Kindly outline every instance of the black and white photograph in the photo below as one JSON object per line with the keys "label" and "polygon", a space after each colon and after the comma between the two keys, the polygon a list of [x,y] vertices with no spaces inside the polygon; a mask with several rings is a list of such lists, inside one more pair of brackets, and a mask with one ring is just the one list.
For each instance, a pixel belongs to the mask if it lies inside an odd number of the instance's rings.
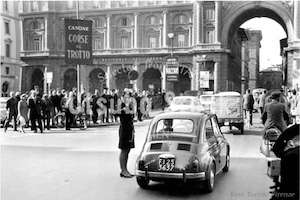
{"label": "black and white photograph", "polygon": [[0,200],[199,200],[299,200],[300,142],[300,0],[255,1],[165,0],[0,0],[1,59],[0,102]]}

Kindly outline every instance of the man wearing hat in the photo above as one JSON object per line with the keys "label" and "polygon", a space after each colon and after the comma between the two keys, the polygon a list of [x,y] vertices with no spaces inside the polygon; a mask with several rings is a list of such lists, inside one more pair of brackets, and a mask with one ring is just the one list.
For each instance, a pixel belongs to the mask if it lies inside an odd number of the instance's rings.
{"label": "man wearing hat", "polygon": [[275,199],[299,199],[299,157],[300,135],[300,124],[295,124],[284,131],[279,137],[275,143],[273,147],[273,151],[277,157],[281,157],[281,172],[280,170],[281,175],[280,188],[278,192],[274,194]]}
{"label": "man wearing hat", "polygon": [[281,94],[281,92],[279,91],[275,91],[271,93],[271,102],[270,102],[265,105],[264,112],[262,116],[262,121],[264,125],[264,130],[266,130],[272,127],[276,127],[277,128],[281,131],[283,132],[287,127],[287,125],[285,121],[288,121],[289,117],[288,114],[285,109],[285,105],[284,104],[279,102]]}

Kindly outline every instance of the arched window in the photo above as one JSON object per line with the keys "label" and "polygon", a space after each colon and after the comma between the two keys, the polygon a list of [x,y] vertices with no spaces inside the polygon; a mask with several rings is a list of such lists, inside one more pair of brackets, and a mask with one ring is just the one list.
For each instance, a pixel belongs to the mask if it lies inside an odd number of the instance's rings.
{"label": "arched window", "polygon": [[38,30],[42,28],[41,23],[39,21],[35,20],[31,23],[30,29],[33,30]]}
{"label": "arched window", "polygon": [[125,26],[124,27],[128,26],[128,19],[124,17],[121,19],[121,26]]}
{"label": "arched window", "polygon": [[98,34],[100,33],[96,33],[95,35],[94,33],[93,44],[93,49],[97,50],[104,49],[104,35],[102,33]]}
{"label": "arched window", "polygon": [[157,21],[157,17],[155,16],[150,16],[149,19],[149,23],[150,25],[154,25],[158,24]]}
{"label": "arched window", "polygon": [[29,26],[30,28],[30,33],[28,42],[29,40],[28,46],[28,50],[33,51],[39,51],[43,50],[44,31],[43,28],[44,28],[42,23],[40,21],[36,20],[35,20],[31,22]]}
{"label": "arched window", "polygon": [[102,27],[103,27],[103,23],[101,19],[96,18],[96,19],[93,20],[93,26],[97,28]]}

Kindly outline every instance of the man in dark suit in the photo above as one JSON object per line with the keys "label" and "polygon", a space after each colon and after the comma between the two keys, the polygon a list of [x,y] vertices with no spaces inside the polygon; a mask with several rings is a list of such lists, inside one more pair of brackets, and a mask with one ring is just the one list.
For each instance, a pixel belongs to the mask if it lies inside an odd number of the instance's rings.
{"label": "man in dark suit", "polygon": [[17,115],[18,115],[17,111],[17,107],[18,101],[15,96],[15,94],[12,90],[12,92],[10,92],[10,97],[7,101],[6,105],[7,113],[7,117],[4,124],[4,131],[5,133],[7,129],[12,118],[14,119],[13,124],[14,131],[17,131]]}
{"label": "man in dark suit", "polygon": [[30,115],[29,115],[31,123],[31,130],[34,130],[35,134],[37,132],[36,121],[38,121],[39,128],[41,132],[42,133],[43,133],[42,120],[42,112],[41,114],[42,105],[41,98],[38,96],[37,95],[36,91],[32,91],[32,95],[31,96],[28,100],[28,106],[30,109]]}
{"label": "man in dark suit", "polygon": [[288,114],[285,109],[285,105],[284,104],[279,102],[280,96],[281,96],[281,92],[277,91],[273,91],[271,95],[271,102],[266,104],[264,110],[264,112],[262,116],[262,121],[264,125],[264,130],[267,130],[268,128],[275,127],[282,131],[283,132],[287,127],[287,125],[285,121],[288,121],[289,117]]}
{"label": "man in dark suit", "polygon": [[98,124],[98,114],[97,110],[99,107],[97,103],[98,99],[100,98],[99,91],[98,89],[95,89],[95,93],[92,97],[92,114],[93,112],[92,119],[94,124]]}
{"label": "man in dark suit", "polygon": [[[246,118],[248,121],[249,125],[248,123],[249,129],[251,124],[251,126],[253,125],[252,120],[253,116],[252,116],[254,101],[253,94],[252,96],[251,91],[249,88],[243,98],[243,105],[244,111]],[[247,115],[250,118],[248,119],[247,119]]]}
{"label": "man in dark suit", "polygon": [[285,200],[283,199],[295,200],[299,200],[299,161],[300,131],[300,124],[295,124],[284,131],[279,137],[275,143],[273,147],[273,151],[277,157],[281,157],[281,166],[280,175],[281,177],[279,187],[280,187],[278,192],[274,194],[272,199]]}

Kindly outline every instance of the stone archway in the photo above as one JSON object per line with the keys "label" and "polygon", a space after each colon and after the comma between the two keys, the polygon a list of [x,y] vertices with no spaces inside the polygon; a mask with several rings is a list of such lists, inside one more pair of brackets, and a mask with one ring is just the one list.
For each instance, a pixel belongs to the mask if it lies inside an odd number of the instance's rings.
{"label": "stone archway", "polygon": [[161,89],[161,73],[159,69],[151,68],[147,68],[147,69],[143,74],[143,90],[147,90],[151,89],[149,87],[150,85],[153,86],[153,91],[160,91]]}
{"label": "stone archway", "polygon": [[92,94],[96,91],[94,90],[97,89],[100,91],[104,91],[103,90],[106,86],[106,76],[105,71],[100,68],[96,68],[92,70],[89,76],[89,92],[91,92]]}
{"label": "stone archway", "polygon": [[44,82],[44,75],[41,69],[35,69],[32,74],[31,83],[31,88],[29,89],[33,89],[35,85],[36,87],[36,84],[39,88],[41,93],[43,94]]}
{"label": "stone archway", "polygon": [[65,71],[63,81],[64,79],[64,83],[63,86],[64,84],[63,90],[64,88],[67,92],[68,91],[72,90],[73,87],[77,87],[77,71],[75,69],[71,68]]}
{"label": "stone archway", "polygon": [[226,14],[222,17],[225,23],[221,31],[221,36],[221,40],[223,45],[230,45],[232,37],[238,28],[245,22],[253,18],[258,17],[266,17],[272,19],[280,24],[285,31],[290,41],[293,40],[293,29],[292,22],[293,17],[288,9],[282,2],[278,1],[248,1],[244,2],[239,2],[235,3],[230,7],[226,8]]}
{"label": "stone archway", "polygon": [[[289,41],[293,41],[293,25],[292,21],[293,17],[287,5],[281,2],[273,1],[256,1],[234,2],[233,1],[223,3],[223,7],[224,11],[222,15],[222,21],[224,23],[218,34],[220,37],[221,42],[223,47],[227,49],[229,53],[222,55],[222,59],[220,65],[223,67],[219,68],[217,77],[222,77],[218,79],[218,83],[220,91],[230,90],[230,89],[238,91],[241,84],[241,79],[242,75],[240,70],[240,66],[239,61],[235,66],[235,57],[237,61],[238,61],[237,55],[234,54],[235,51],[234,46],[235,34],[239,32],[239,27],[245,22],[251,19],[258,17],[264,17],[269,18],[277,22],[283,29],[285,31]],[[231,85],[234,87],[229,87]]]}

